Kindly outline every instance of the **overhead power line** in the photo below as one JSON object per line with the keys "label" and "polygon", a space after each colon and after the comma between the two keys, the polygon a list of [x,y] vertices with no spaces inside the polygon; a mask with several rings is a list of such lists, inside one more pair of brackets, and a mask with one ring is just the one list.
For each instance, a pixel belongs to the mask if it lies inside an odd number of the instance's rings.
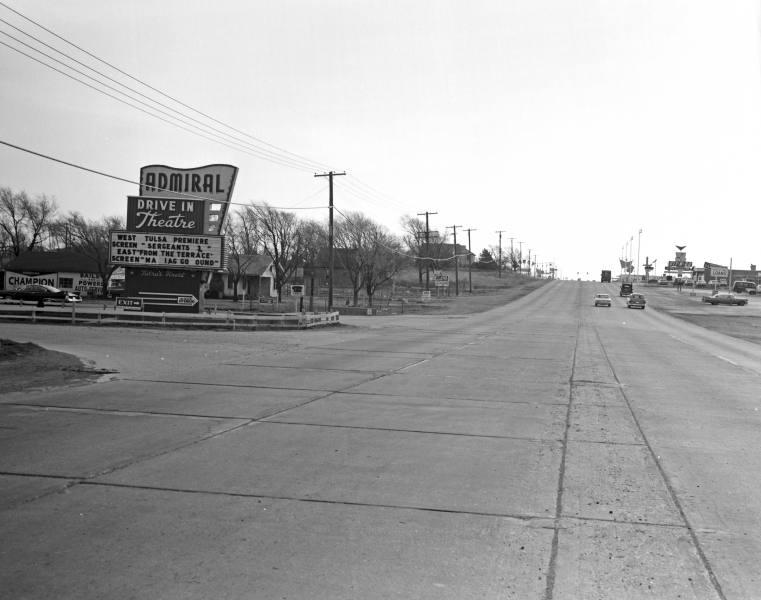
{"label": "overhead power line", "polygon": [[0,5],[30,23],[68,45],[135,82],[186,108],[220,125],[247,137],[278,152],[286,155],[299,162],[310,164],[310,169],[326,169],[327,165],[292,152],[272,144],[223,122],[200,110],[193,107],[134,76],[82,47],[67,39],[1,1]]}
{"label": "overhead power line", "polygon": [[[115,180],[136,185],[140,188],[141,182],[117,176],[51,156],[22,147],[0,139],[0,144],[51,161],[94,174]],[[152,188],[159,191],[165,191],[170,192],[179,197],[183,197],[191,199],[217,202],[222,204],[226,201],[187,193],[178,192],[167,188],[163,188],[153,185]],[[272,209],[283,210],[304,210],[323,209],[327,206],[305,207],[280,207],[265,205]],[[265,206],[250,202],[246,203],[228,201],[229,205],[250,206]],[[314,197],[316,194],[312,193],[307,199]]]}
{"label": "overhead power line", "polygon": [[[327,165],[277,146],[220,120],[153,86],[60,35],[0,0],[0,5],[12,13],[69,46],[133,82],[207,120],[213,124],[208,123],[155,98],[91,66],[4,19],[0,22],[60,56],[65,60],[60,60],[4,31],[0,32],[18,44],[76,74],[69,73],[10,44],[0,41],[0,44],[27,58],[112,99],[170,125],[209,141],[272,163],[306,172],[330,169]],[[402,209],[407,209],[404,205],[355,177],[351,176],[346,178],[341,187],[349,194],[362,201],[375,205],[395,204]],[[66,61],[76,64],[119,87],[115,87],[79,69]]]}
{"label": "overhead power line", "polygon": [[[265,154],[255,148],[221,138],[213,132],[201,128],[185,121],[167,112],[152,106],[92,77],[85,73],[11,36],[5,32],[0,31],[4,35],[57,63],[87,78],[104,87],[124,96],[146,107],[142,108],[84,81],[14,47],[2,41],[0,43],[24,56],[108,97],[166,123],[208,140],[222,144],[229,148],[237,150],[268,161],[308,172],[312,170],[309,166],[294,163],[278,157]],[[179,122],[170,121],[150,111],[155,111]]]}
{"label": "overhead power line", "polygon": [[[416,260],[434,260],[438,262],[447,262],[458,259],[456,258],[471,256],[468,254],[454,254],[450,256],[433,258],[429,256],[422,256],[411,254],[407,252],[399,251],[399,250],[381,243],[377,244],[392,253]],[[357,225],[350,216],[343,212],[338,208],[334,206],[334,210],[338,213],[349,223],[353,225]]]}

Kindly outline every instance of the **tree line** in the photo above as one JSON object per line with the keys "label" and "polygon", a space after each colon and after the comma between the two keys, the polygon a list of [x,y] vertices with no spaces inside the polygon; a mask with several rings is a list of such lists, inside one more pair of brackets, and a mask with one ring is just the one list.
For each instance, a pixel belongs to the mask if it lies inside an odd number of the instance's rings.
{"label": "tree line", "polygon": [[[401,219],[402,235],[396,235],[360,212],[339,213],[333,228],[334,263],[349,283],[355,306],[362,291],[370,304],[378,288],[388,282],[405,266],[415,265],[421,283],[425,271],[452,267],[452,251],[445,257],[443,249],[448,242],[447,236],[431,235],[425,229],[425,223],[418,218],[406,216]],[[228,260],[228,271],[236,292],[255,256],[264,255],[272,260],[275,286],[280,299],[286,284],[303,277],[306,271],[326,273],[329,239],[328,225],[321,221],[299,218],[295,213],[268,206],[250,203],[230,211],[224,229]],[[125,229],[124,219],[116,215],[91,220],[76,211],[61,215],[55,199],[42,195],[31,197],[24,191],[15,192],[9,188],[0,188],[0,268],[14,258],[26,252],[67,249],[88,258],[103,281],[103,294],[107,294],[107,283],[116,266],[109,264],[110,231]],[[484,249],[475,264],[475,268],[499,269],[493,249]],[[513,254],[503,253],[503,269],[517,270],[520,260]]]}

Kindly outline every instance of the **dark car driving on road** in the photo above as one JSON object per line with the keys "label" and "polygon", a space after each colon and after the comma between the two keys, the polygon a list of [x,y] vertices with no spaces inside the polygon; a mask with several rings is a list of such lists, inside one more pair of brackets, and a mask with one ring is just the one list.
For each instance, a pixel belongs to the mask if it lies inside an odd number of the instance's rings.
{"label": "dark car driving on road", "polygon": [[627,308],[638,308],[645,309],[646,302],[644,294],[632,293],[629,297],[627,301]]}

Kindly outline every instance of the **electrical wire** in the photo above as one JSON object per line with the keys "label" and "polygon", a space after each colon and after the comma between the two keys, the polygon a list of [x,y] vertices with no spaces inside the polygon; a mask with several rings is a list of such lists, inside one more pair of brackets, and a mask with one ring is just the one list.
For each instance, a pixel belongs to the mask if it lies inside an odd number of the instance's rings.
{"label": "electrical wire", "polygon": [[[428,256],[418,256],[403,252],[381,243],[377,244],[395,254],[417,260],[433,260],[439,262],[446,262],[460,258],[466,257],[473,253],[458,254],[454,254],[448,257],[436,258]],[[334,210],[340,214],[343,218],[351,224],[356,225],[350,217],[339,209],[334,206]]]}
{"label": "electrical wire", "polygon": [[[43,65],[99,93],[175,127],[182,129],[194,135],[223,145],[234,150],[238,150],[256,157],[285,166],[308,172],[312,171],[308,167],[271,158],[264,155],[255,150],[221,139],[213,133],[209,134],[216,137],[209,137],[206,131],[187,123],[176,117],[166,112],[151,106],[120,91],[62,62],[57,59],[26,44],[4,32],[0,31],[3,34],[26,46],[52,60],[88,78],[105,87],[125,96],[149,108],[150,110],[142,108],[92,85],[12,46],[0,40],[0,45],[3,45],[38,63]],[[170,118],[179,121],[179,124],[166,119],[150,111],[154,110]]]}
{"label": "electrical wire", "polygon": [[322,170],[331,170],[326,165],[279,147],[229,125],[203,112],[156,88],[99,57],[93,53],[72,42],[1,1],[0,5],[51,35],[99,62],[145,87],[178,104],[214,122],[251,139],[259,143],[311,165],[313,169]]}
{"label": "electrical wire", "polygon": [[286,157],[282,157],[269,150],[258,148],[245,140],[229,134],[218,128],[210,126],[195,118],[154,99],[134,88],[130,87],[65,53],[0,18],[1,22],[75,63],[159,106],[179,115],[182,119],[163,110],[159,109],[112,86],[99,80],[84,72],[22,41],[6,32],[0,30],[0,33],[12,39],[16,42],[77,73],[117,93],[125,96],[136,102],[170,118],[178,120],[192,127],[199,127],[207,134],[224,136],[223,140],[242,144],[266,160],[273,159],[278,162],[286,161],[289,165],[306,171],[313,170],[315,164],[307,161],[300,162]]}
{"label": "electrical wire", "polygon": [[[213,117],[152,86],[54,32],[50,29],[0,1],[1,6],[70,46],[150,90],[207,119],[267,147],[259,147],[175,109],[133,88],[71,56],[5,20],[0,18],[1,22],[73,62],[171,112],[167,112],[130,95],[24,42],[4,31],[0,32],[18,43],[68,69],[146,108],[143,108],[92,85],[0,40],[0,44],[93,90],[154,118],[204,139],[273,163],[303,171],[309,171],[327,167],[323,164],[276,146],[240,130]],[[346,192],[356,198],[371,205],[392,203],[403,209],[407,208],[389,196],[378,191],[358,178],[350,176],[341,185]]]}
{"label": "electrical wire", "polygon": [[[140,182],[110,174],[38,152],[11,143],[4,140],[0,140],[0,144],[38,157],[104,177],[131,184],[142,186]],[[175,191],[167,188],[163,188],[153,185],[152,189],[160,191],[170,192],[178,197],[183,197],[196,200],[210,201],[217,203],[226,203],[230,205],[267,207],[279,210],[304,210],[327,209],[327,206],[302,207],[283,207],[271,206],[267,204],[258,204],[251,202],[246,203],[229,201],[225,201],[213,198]],[[313,198],[316,194],[311,194],[307,199]]]}

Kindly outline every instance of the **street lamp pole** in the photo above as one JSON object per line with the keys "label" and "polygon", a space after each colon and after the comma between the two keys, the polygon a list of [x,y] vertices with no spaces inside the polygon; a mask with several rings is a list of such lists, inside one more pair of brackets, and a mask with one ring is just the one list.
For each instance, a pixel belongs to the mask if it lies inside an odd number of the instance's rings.
{"label": "street lamp pole", "polygon": [[640,279],[639,275],[640,251],[640,249],[641,235],[643,230],[640,228],[638,232],[638,246],[637,259],[636,276],[638,283]]}

